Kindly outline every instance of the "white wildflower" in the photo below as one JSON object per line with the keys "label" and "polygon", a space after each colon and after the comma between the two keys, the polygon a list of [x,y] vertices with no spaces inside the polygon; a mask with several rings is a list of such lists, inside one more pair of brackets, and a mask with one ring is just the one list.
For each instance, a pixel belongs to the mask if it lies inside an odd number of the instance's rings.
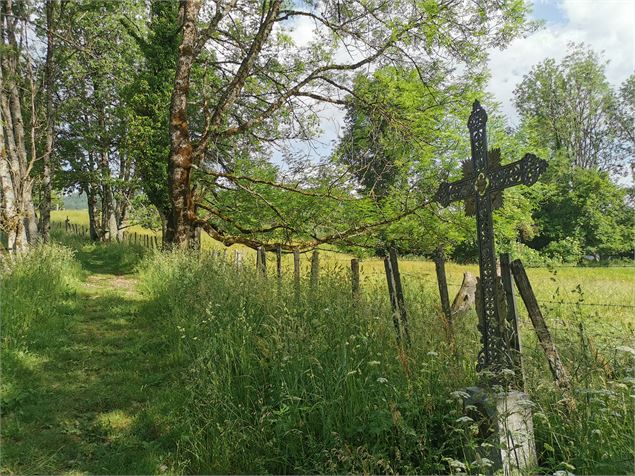
{"label": "white wildflower", "polygon": [[457,423],[472,423],[474,420],[468,416],[463,416],[457,419],[456,420]]}

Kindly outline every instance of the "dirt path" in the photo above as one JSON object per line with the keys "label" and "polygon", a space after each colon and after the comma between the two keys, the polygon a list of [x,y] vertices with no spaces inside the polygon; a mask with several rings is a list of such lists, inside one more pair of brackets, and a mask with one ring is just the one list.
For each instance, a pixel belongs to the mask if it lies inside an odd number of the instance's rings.
{"label": "dirt path", "polygon": [[164,470],[161,442],[160,415],[150,410],[150,399],[158,393],[164,374],[157,359],[156,340],[151,324],[139,314],[145,303],[136,291],[135,275],[118,276],[112,274],[90,273],[75,296],[70,296],[64,312],[69,321],[64,332],[32,345],[33,351],[20,357],[20,371],[24,376],[20,383],[20,401],[7,415],[3,410],[2,473],[38,474],[149,474]]}

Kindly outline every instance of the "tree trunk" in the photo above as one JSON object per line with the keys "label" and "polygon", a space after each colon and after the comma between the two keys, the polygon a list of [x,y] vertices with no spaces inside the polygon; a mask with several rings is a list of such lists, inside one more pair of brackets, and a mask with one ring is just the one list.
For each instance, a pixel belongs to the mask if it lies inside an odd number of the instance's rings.
{"label": "tree trunk", "polygon": [[43,242],[48,242],[50,238],[50,215],[52,204],[52,182],[53,168],[51,159],[53,148],[54,138],[54,134],[53,81],[53,26],[54,0],[46,0],[47,45],[45,71],[46,105],[46,134],[45,149],[43,157],[43,174],[42,178],[43,196],[40,210],[41,220],[41,225],[40,229]]}
{"label": "tree trunk", "polygon": [[[7,234],[7,248],[10,253],[16,252],[16,243],[19,231],[19,220],[17,216],[13,179],[11,173],[5,146],[4,127],[0,128],[0,184],[2,192],[0,196],[1,200],[0,221],[0,228]],[[2,114],[0,114],[0,122],[2,119]]]}
{"label": "tree trunk", "polygon": [[182,33],[170,110],[170,123],[169,127],[171,148],[168,166],[168,183],[171,205],[171,212],[168,219],[165,241],[174,247],[187,248],[191,230],[190,214],[192,205],[190,178],[193,152],[188,122],[187,103],[189,92],[191,70],[195,57],[195,49],[198,33],[196,24],[198,13],[201,7],[201,0],[181,0],[179,14],[182,21]]}
{"label": "tree trunk", "polygon": [[25,225],[27,233],[28,244],[34,244],[39,240],[38,221],[32,196],[33,181],[29,178],[25,177],[22,193],[22,203],[24,204],[25,214]]}
{"label": "tree trunk", "polygon": [[115,214],[112,187],[110,182],[111,178],[109,163],[109,155],[106,147],[100,153],[100,158],[99,163],[101,174],[102,186],[102,218],[101,222],[102,228],[102,239],[105,241],[110,241],[117,238],[117,222]]}
{"label": "tree trunk", "polygon": [[99,241],[99,226],[97,222],[97,202],[96,195],[94,190],[94,186],[88,184],[83,188],[87,196],[87,201],[89,220],[89,227],[90,239],[93,241]]}
{"label": "tree trunk", "polygon": [[13,1],[5,0],[0,4],[3,13],[0,17],[0,36],[2,43],[3,53],[0,57],[0,120],[3,144],[2,148],[0,172],[2,183],[3,226],[10,238],[9,251],[21,254],[28,249],[29,239],[33,241],[37,240],[37,223],[33,221],[35,216],[31,193],[32,183],[29,176],[34,157],[28,160],[22,110],[21,96],[16,80],[24,76],[19,67],[18,57],[21,45],[17,41],[16,33],[17,19],[13,13]]}

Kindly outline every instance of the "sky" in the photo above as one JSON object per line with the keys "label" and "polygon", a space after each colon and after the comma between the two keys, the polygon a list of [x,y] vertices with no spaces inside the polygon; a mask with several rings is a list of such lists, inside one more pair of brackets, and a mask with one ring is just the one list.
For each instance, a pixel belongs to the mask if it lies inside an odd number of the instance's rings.
{"label": "sky", "polygon": [[[618,87],[635,69],[635,0],[530,0],[533,5],[532,19],[543,21],[543,27],[525,37],[516,39],[504,50],[490,50],[489,55],[489,67],[492,75],[487,88],[495,97],[511,125],[518,125],[518,116],[513,105],[513,89],[533,66],[549,57],[560,61],[567,53],[567,45],[572,42],[586,44],[608,61],[606,72],[609,82]],[[322,135],[311,147],[301,144],[294,146],[296,152],[303,151],[308,154],[325,156],[329,154],[340,133],[343,122],[343,112],[329,105],[321,114]],[[309,37],[310,24],[300,26],[296,40]]]}

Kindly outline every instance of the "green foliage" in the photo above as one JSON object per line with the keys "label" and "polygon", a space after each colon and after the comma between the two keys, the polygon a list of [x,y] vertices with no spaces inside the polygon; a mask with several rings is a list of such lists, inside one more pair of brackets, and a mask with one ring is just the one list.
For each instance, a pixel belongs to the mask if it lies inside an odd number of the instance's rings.
{"label": "green foliage", "polygon": [[534,215],[537,224],[536,237],[525,237],[524,241],[553,259],[572,263],[579,262],[583,255],[598,255],[603,258],[625,256],[633,250],[635,211],[627,197],[627,190],[614,182],[609,174],[622,171],[632,149],[632,119],[628,116],[632,107],[632,79],[626,81],[618,94],[611,88],[606,78],[601,57],[582,45],[570,45],[570,53],[559,63],[550,58],[534,67],[515,90],[515,101],[522,120],[517,136],[520,142],[549,161],[550,166],[540,183],[528,191],[528,196],[536,208]]}
{"label": "green foliage", "polygon": [[573,237],[568,237],[558,241],[552,241],[544,248],[544,252],[546,255],[565,263],[575,264],[580,262],[583,256],[583,250],[580,241]]}
{"label": "green foliage", "polygon": [[150,3],[150,19],[146,25],[147,34],[140,33],[137,25],[126,19],[124,24],[129,34],[133,37],[142,56],[141,64],[135,71],[134,80],[127,89],[125,95],[128,130],[127,137],[129,152],[135,163],[145,194],[161,213],[167,213],[170,207],[169,203],[167,177],[167,167],[170,147],[169,128],[169,109],[178,53],[178,45],[180,40],[178,22],[178,3],[155,0]]}
{"label": "green foliage", "polygon": [[[468,76],[451,79],[428,71],[424,79],[417,70],[386,67],[375,72],[371,79],[361,75],[356,81],[354,95],[349,100],[346,122],[347,128],[334,155],[335,160],[346,165],[356,182],[359,192],[367,196],[383,211],[392,211],[407,203],[423,203],[431,201],[441,180],[461,178],[460,159],[469,160],[470,148],[466,124],[471,105],[475,98],[484,96],[483,87],[486,75],[470,71]],[[477,260],[477,246],[470,237],[475,236],[475,219],[464,215],[462,204],[454,204],[444,210],[431,203],[416,213],[379,230],[375,239],[377,248],[382,248],[387,241],[393,242],[403,253],[428,254],[440,247],[456,259]],[[496,240],[505,247],[520,238],[532,239],[533,221],[531,215],[535,205],[522,188],[505,191],[504,207],[495,214]],[[508,133],[505,121],[497,112],[494,103],[490,109],[489,131],[490,145],[501,149],[504,163],[520,159],[524,148],[514,136]]]}
{"label": "green foliage", "polygon": [[[560,254],[563,259],[570,261],[578,254],[586,254],[617,257],[630,253],[634,239],[635,211],[626,202],[626,190],[613,183],[606,173],[565,166],[559,169],[554,162],[546,181],[535,190],[536,198],[540,204],[536,217],[540,235],[531,243],[536,247],[554,255],[559,248],[570,257]],[[569,251],[563,250],[563,246],[568,247]]]}
{"label": "green foliage", "polygon": [[[134,253],[134,248],[125,251],[118,245],[103,245],[96,247],[76,237],[64,237],[66,242],[76,248],[86,247],[74,254],[58,245],[41,246],[3,272],[1,301],[2,327],[2,378],[0,384],[2,412],[2,451],[0,455],[0,471],[4,474],[61,474],[68,471],[95,474],[150,474],[162,472],[161,465],[169,453],[171,440],[162,422],[167,411],[158,396],[167,368],[160,352],[153,352],[160,346],[162,339],[138,312],[138,298],[134,291],[135,280],[120,275],[126,265],[111,270],[119,276],[102,274],[110,268],[101,260],[115,260],[118,255]],[[80,265],[96,274],[80,273]],[[11,325],[20,319],[18,329]]]}
{"label": "green foliage", "polygon": [[553,154],[560,154],[568,159],[569,163],[579,167],[609,171],[613,171],[623,166],[624,150],[620,143],[619,133],[614,124],[614,112],[617,100],[614,92],[609,84],[604,71],[605,65],[597,54],[583,45],[571,44],[569,53],[559,64],[550,58],[532,68],[515,90],[515,105],[520,114],[524,126],[535,131],[536,146],[549,148]]}

